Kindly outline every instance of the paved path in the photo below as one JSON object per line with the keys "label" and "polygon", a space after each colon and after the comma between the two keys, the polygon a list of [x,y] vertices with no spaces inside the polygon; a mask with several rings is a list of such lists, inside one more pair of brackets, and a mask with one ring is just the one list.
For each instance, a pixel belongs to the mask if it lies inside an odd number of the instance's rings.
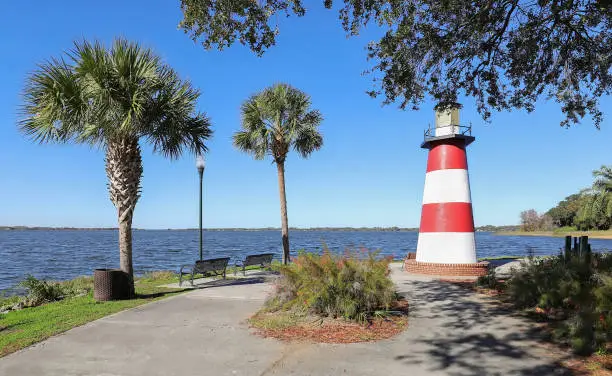
{"label": "paved path", "polygon": [[566,371],[555,365],[556,357],[537,342],[530,324],[499,309],[484,298],[454,285],[425,278],[409,277],[394,266],[393,276],[400,291],[409,298],[411,305],[410,328],[396,338],[379,342],[344,345],[284,344],[272,339],[264,339],[250,334],[245,319],[259,308],[271,286],[256,279],[235,280],[235,285],[200,289],[111,316],[75,329],[19,352],[0,359],[0,375],[105,375],[215,375],[414,375],[566,375]]}

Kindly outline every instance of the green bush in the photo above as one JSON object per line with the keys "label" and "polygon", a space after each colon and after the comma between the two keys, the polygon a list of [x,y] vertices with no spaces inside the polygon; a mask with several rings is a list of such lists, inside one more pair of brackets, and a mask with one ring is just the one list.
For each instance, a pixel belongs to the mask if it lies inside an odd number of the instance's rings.
{"label": "green bush", "polygon": [[597,277],[599,282],[594,291],[594,295],[596,300],[596,312],[597,316],[596,341],[601,349],[605,343],[612,342],[612,273],[608,273],[606,274],[599,274]]}
{"label": "green bush", "polygon": [[612,340],[612,257],[608,254],[596,254],[576,255],[567,258],[563,255],[542,259],[532,259],[523,263],[521,268],[514,272],[513,276],[508,280],[506,292],[514,304],[522,308],[538,307],[549,313],[553,313],[555,318],[561,320],[556,331],[556,338],[570,345],[577,354],[590,354]]}
{"label": "green bush", "polygon": [[65,295],[61,285],[59,283],[40,280],[30,275],[28,275],[25,280],[20,283],[19,285],[25,288],[27,292],[26,302],[28,306],[37,306],[49,302],[61,300]]}
{"label": "green bush", "polygon": [[[61,300],[65,298],[86,295],[90,293],[93,289],[93,277],[78,277],[71,280],[59,282],[40,280],[28,274],[25,280],[18,285],[26,289],[26,296],[22,297],[14,297],[11,301],[13,307],[16,303],[20,307],[35,307],[47,303]],[[3,308],[8,308],[9,304],[5,304]]]}
{"label": "green bush", "polygon": [[492,289],[499,289],[503,287],[501,283],[498,280],[495,268],[491,266],[488,270],[486,275],[478,277],[476,281],[476,286],[481,287]]}
{"label": "green bush", "polygon": [[339,317],[364,322],[378,310],[388,310],[397,297],[393,283],[389,277],[389,268],[390,258],[381,259],[377,258],[377,252],[369,252],[361,255],[348,252],[343,255],[335,255],[325,249],[322,255],[311,253],[300,253],[291,264],[280,267],[280,275],[275,294],[266,304],[267,309],[272,311],[283,310],[291,310],[311,313],[322,316]]}
{"label": "green bush", "polygon": [[532,307],[537,305],[542,309],[560,308],[570,302],[564,298],[574,294],[577,287],[575,276],[572,276],[572,268],[567,268],[564,261],[561,257],[543,259],[533,259],[522,262],[521,268],[515,271],[512,277],[507,281],[507,291],[516,305],[522,308]]}

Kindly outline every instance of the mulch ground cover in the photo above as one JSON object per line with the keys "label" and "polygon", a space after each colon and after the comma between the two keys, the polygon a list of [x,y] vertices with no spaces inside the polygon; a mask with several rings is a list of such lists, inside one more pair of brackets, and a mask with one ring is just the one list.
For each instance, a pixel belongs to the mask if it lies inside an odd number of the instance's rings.
{"label": "mulch ground cover", "polygon": [[[284,341],[301,341],[321,343],[350,343],[374,341],[390,338],[400,333],[408,327],[408,301],[400,300],[390,309],[395,313],[382,317],[372,317],[365,325],[342,319],[320,318],[305,320],[285,328],[255,328],[256,333],[264,337],[275,338]],[[274,315],[278,313],[259,313],[259,315]]]}
{"label": "mulch ground cover", "polygon": [[612,376],[612,354],[600,355],[595,354],[585,358],[576,358],[562,362],[563,366],[572,371],[576,375],[583,376]]}

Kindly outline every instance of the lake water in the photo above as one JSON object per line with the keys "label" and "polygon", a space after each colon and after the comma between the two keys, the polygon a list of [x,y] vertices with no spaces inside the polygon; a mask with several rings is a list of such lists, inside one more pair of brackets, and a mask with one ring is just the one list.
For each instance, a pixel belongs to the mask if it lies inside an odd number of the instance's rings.
{"label": "lake water", "polygon": [[[91,275],[94,268],[117,268],[119,262],[117,232],[112,230],[28,230],[10,231],[0,231],[0,291],[13,286],[29,274],[39,278],[58,280],[68,279],[81,275]],[[153,270],[178,270],[181,264],[192,263],[198,256],[198,230],[135,230],[133,234],[133,257],[135,273],[139,274]],[[364,248],[380,250],[382,255],[390,255],[402,259],[407,253],[416,251],[417,232],[335,231],[294,231],[290,233],[291,248],[297,250],[320,251],[324,242],[332,251],[341,252],[348,247],[354,249]],[[204,257],[230,256],[233,263],[248,254],[270,252],[276,253],[279,259],[282,252],[280,231],[204,231]],[[526,255],[528,247],[532,247],[537,255],[556,254],[563,245],[563,238],[512,236],[500,236],[479,231],[476,235],[478,257],[510,255]],[[591,239],[593,249],[612,250],[612,240]]]}

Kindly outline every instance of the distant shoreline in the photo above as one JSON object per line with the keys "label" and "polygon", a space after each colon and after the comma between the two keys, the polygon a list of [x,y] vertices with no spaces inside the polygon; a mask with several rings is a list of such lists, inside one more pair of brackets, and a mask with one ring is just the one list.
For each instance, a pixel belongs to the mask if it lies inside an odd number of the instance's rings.
{"label": "distant shoreline", "polygon": [[[382,232],[417,232],[419,228],[379,227],[360,227],[356,228],[348,227],[314,227],[312,228],[290,228],[290,231],[359,231]],[[0,230],[11,231],[109,231],[107,230],[117,231],[118,228],[108,227],[110,228],[86,228],[68,227],[18,226],[0,226]],[[280,228],[266,227],[264,228],[204,228],[203,231],[280,231]],[[157,229],[150,229],[132,228],[136,231],[198,231],[198,228],[179,228]]]}
{"label": "distant shoreline", "polygon": [[495,232],[495,235],[508,236],[537,236],[548,237],[583,236],[588,236],[593,239],[612,239],[612,230],[604,230],[602,231],[577,231],[565,232],[543,231],[532,232],[516,231],[505,231]]}
{"label": "distant shoreline", "polygon": [[[362,232],[418,232],[418,228],[382,227],[314,227],[310,228],[290,228],[290,231],[309,231]],[[91,231],[116,231],[119,229],[115,227],[90,228],[82,227],[55,227],[33,226],[0,226],[0,231]],[[268,227],[263,228],[204,228],[205,231],[280,231],[280,228]],[[148,229],[132,228],[136,231],[197,231],[197,228],[179,228],[157,229]],[[509,226],[483,226],[476,228],[476,232],[493,232],[497,229],[506,230]]]}

